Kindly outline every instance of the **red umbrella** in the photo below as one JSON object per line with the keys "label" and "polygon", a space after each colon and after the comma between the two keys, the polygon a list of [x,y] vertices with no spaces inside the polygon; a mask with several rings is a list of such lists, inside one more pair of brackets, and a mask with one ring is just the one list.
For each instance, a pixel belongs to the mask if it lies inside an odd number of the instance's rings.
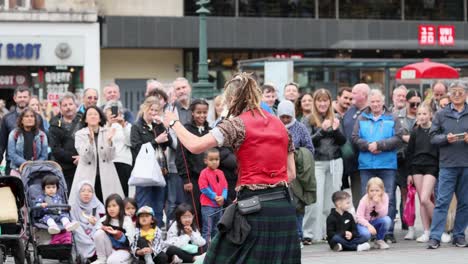
{"label": "red umbrella", "polygon": [[440,63],[433,62],[428,59],[424,59],[423,62],[420,62],[407,65],[398,70],[396,74],[396,79],[459,79],[459,72],[454,68],[448,65]]}

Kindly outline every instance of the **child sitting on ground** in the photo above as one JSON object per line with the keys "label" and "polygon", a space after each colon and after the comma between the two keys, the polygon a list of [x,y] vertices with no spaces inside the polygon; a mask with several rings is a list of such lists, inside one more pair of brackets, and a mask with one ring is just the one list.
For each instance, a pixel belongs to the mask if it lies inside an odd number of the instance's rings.
{"label": "child sitting on ground", "polygon": [[35,205],[40,206],[44,209],[42,211],[44,214],[40,220],[40,222],[47,225],[49,234],[57,234],[61,232],[61,230],[57,224],[57,220],[61,222],[66,230],[70,232],[75,230],[81,225],[76,221],[70,221],[69,217],[69,213],[61,209],[52,208],[48,208],[49,206],[60,205],[66,205],[62,196],[57,192],[59,188],[59,180],[56,176],[52,175],[48,175],[43,178],[42,183],[42,187],[43,193],[36,198]]}
{"label": "child sitting on ground", "polygon": [[367,243],[369,236],[360,235],[352,214],[347,211],[351,208],[351,198],[350,194],[344,191],[337,191],[332,196],[332,200],[336,208],[331,209],[330,215],[327,218],[326,224],[327,228],[327,239],[331,249],[335,251],[365,251],[370,249],[369,243]]}
{"label": "child sitting on ground", "polygon": [[165,244],[162,238],[162,232],[157,226],[156,220],[154,212],[152,208],[148,206],[144,206],[140,208],[136,214],[137,218],[137,227],[135,231],[135,238],[131,246],[131,250],[135,257],[145,261],[145,264],[152,264],[156,263],[160,264],[164,264],[168,263],[168,258],[165,252]]}
{"label": "child sitting on ground", "polygon": [[391,225],[391,220],[388,216],[389,197],[385,192],[383,181],[377,177],[372,177],[367,184],[367,193],[360,201],[357,211],[357,220],[359,233],[365,236],[376,235],[375,248],[380,249],[388,249],[389,245],[384,241],[384,237]]}

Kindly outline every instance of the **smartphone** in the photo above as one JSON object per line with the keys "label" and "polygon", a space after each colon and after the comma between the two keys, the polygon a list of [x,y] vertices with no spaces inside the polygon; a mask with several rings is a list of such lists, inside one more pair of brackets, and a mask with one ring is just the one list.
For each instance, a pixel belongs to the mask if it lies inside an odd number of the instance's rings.
{"label": "smartphone", "polygon": [[116,117],[117,115],[118,117],[118,106],[111,106],[111,111],[112,115]]}
{"label": "smartphone", "polygon": [[457,140],[460,141],[464,140],[464,133],[457,133],[459,134],[454,134],[455,137],[456,135]]}

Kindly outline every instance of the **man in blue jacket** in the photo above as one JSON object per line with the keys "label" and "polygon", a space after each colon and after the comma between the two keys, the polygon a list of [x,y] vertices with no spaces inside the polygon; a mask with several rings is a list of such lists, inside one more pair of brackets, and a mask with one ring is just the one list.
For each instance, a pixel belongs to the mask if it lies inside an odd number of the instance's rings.
{"label": "man in blue jacket", "polygon": [[[383,180],[385,187],[385,191],[389,197],[389,206],[388,215],[393,221],[396,213],[396,204],[394,192],[395,179],[397,170],[397,151],[402,143],[402,129],[397,117],[387,110],[384,104],[384,97],[381,91],[377,89],[372,89],[369,94],[369,108],[363,111],[363,113],[359,116],[354,128],[352,136],[352,140],[359,150],[359,158],[358,158],[361,181],[361,195],[366,195],[366,188],[368,180],[373,177],[378,177]],[[392,225],[385,240],[394,240],[393,233],[393,225]]]}
{"label": "man in blue jacket", "polygon": [[448,209],[454,192],[458,202],[453,233],[453,244],[458,247],[466,247],[466,243],[464,231],[468,224],[468,107],[466,102],[467,96],[467,89],[466,85],[460,82],[456,82],[449,87],[449,94],[451,102],[448,106],[437,112],[434,118],[430,132],[432,144],[439,146],[439,181],[436,205],[433,213],[430,238],[428,245],[428,249],[435,249],[439,247],[442,233],[444,231]]}

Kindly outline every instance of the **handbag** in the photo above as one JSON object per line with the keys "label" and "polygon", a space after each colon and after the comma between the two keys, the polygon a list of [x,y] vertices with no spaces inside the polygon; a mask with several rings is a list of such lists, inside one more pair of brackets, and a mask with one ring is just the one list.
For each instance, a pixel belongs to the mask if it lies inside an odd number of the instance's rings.
{"label": "handbag", "polygon": [[131,173],[128,183],[129,185],[142,187],[153,186],[166,187],[166,182],[165,180],[159,164],[156,159],[155,155],[155,150],[150,142],[149,142],[142,145],[135,161],[135,165]]}
{"label": "handbag", "polygon": [[407,198],[403,213],[403,219],[405,223],[409,226],[414,226],[415,218],[415,199],[416,189],[414,185],[415,184],[410,184],[409,186],[408,184]]}
{"label": "handbag", "polygon": [[260,211],[261,209],[261,205],[260,200],[258,196],[253,196],[251,197],[243,200],[239,200],[238,203],[237,209],[241,215],[245,215],[255,213]]}

